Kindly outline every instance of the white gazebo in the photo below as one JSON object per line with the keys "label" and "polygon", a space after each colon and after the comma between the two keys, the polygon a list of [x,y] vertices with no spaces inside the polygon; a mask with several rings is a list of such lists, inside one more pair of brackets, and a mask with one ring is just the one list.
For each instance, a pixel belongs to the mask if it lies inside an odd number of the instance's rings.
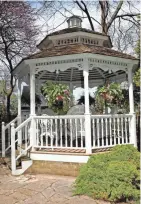
{"label": "white gazebo", "polygon": [[[14,70],[13,73],[18,79],[18,115],[16,119],[6,126],[3,124],[3,140],[5,140],[5,133],[12,123],[11,132],[11,143],[8,144],[11,146],[12,168],[13,174],[19,174],[23,172],[32,164],[33,160],[40,160],[85,163],[93,152],[98,149],[101,151],[103,149],[109,148],[118,144],[132,144],[136,147],[136,128],[134,108],[132,71],[138,66],[138,60],[134,57],[130,55],[113,50],[111,41],[109,36],[104,34],[92,31],[81,27],[81,18],[74,16],[67,20],[68,24],[68,28],[51,33],[44,38],[37,47],[40,51],[35,54],[31,55],[21,61]],[[73,90],[73,86],[80,87],[83,82],[85,94],[85,115],[68,115],[58,116],[38,115],[35,111],[35,93],[39,93],[41,85],[48,80],[56,80],[56,73],[58,77],[57,79],[63,83],[68,84]],[[126,114],[115,114],[91,115],[89,104],[89,87],[92,87],[104,84],[105,80],[122,82],[126,80],[126,75],[128,75],[129,96],[130,112]],[[21,82],[25,81],[30,87],[30,116],[24,121],[22,121],[21,114]],[[16,169],[16,161],[30,150],[30,163],[24,164],[22,170],[20,171]],[[3,144],[3,156],[10,147]],[[18,119],[18,125],[15,129],[14,122]],[[16,154],[16,146],[19,150],[18,157]]]}

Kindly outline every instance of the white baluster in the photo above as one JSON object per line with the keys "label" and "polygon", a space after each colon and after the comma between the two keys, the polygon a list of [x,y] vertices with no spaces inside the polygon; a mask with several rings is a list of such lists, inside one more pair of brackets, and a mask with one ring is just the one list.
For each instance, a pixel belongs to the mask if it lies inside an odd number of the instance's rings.
{"label": "white baluster", "polygon": [[62,147],[63,146],[62,143],[62,119],[60,119],[60,138],[61,142],[60,140],[60,146]]}
{"label": "white baluster", "polygon": [[99,130],[100,130],[99,127],[99,119],[97,119],[97,144],[98,148],[100,145],[100,141],[98,140],[100,140],[99,135],[100,137]]}
{"label": "white baluster", "polygon": [[67,137],[67,119],[65,119],[65,147],[67,147],[67,142],[68,144]]}
{"label": "white baluster", "polygon": [[5,124],[6,123],[2,122],[2,157],[5,157]]}
{"label": "white baluster", "polygon": [[44,125],[42,119],[41,122],[41,137],[40,135],[41,143],[41,148],[43,145],[43,127]]}
{"label": "white baluster", "polygon": [[71,148],[73,145],[72,142],[73,144],[72,131],[72,119],[70,119],[70,128],[71,140]]}
{"label": "white baluster", "polygon": [[57,119],[55,119],[55,131],[56,135],[55,133],[56,137],[56,148],[58,145],[58,137],[57,124]]}
{"label": "white baluster", "polygon": [[104,131],[103,133],[104,126],[103,123],[103,119],[102,117],[101,122],[102,134],[102,139],[101,137],[102,141],[102,146],[104,146],[104,133],[103,135]]}
{"label": "white baluster", "polygon": [[40,132],[39,127],[39,119],[36,119],[37,129],[37,133],[36,144],[38,147],[39,143],[39,130]]}
{"label": "white baluster", "polygon": [[108,129],[107,125],[108,127],[107,117],[105,120],[106,132],[106,146],[108,146]]}
{"label": "white baluster", "polygon": [[113,118],[114,126],[114,145],[116,145],[116,120],[117,119]]}
{"label": "white baluster", "polygon": [[25,149],[27,149],[27,125],[25,125]]}
{"label": "white baluster", "polygon": [[16,155],[15,140],[15,132],[14,123],[12,123],[11,126],[11,165],[12,173],[14,176],[16,169]]}
{"label": "white baluster", "polygon": [[[131,120],[130,122],[130,126],[128,125],[128,118],[125,118],[125,130],[126,140],[126,144],[128,144],[128,131],[129,133],[129,141],[131,137],[131,131],[132,133],[131,129],[131,127],[130,129],[131,125]],[[129,132],[128,130],[129,128]]]}
{"label": "white baluster", "polygon": [[8,127],[8,147],[10,146],[10,142],[11,132],[10,128],[12,127]]}
{"label": "white baluster", "polygon": [[80,119],[80,123],[81,133],[81,148],[83,148],[83,133],[82,135],[83,129],[83,121],[82,120],[84,119]]}
{"label": "white baluster", "polygon": [[50,126],[51,130],[51,146],[53,149],[53,136],[52,131],[53,121],[52,120],[54,119],[50,119],[50,124],[51,128]]}
{"label": "white baluster", "polygon": [[121,119],[121,132],[122,140],[122,144],[124,144],[124,138],[123,125],[123,116]]}
{"label": "white baluster", "polygon": [[93,147],[95,147],[95,119],[93,117],[92,121],[93,129]]}
{"label": "white baluster", "polygon": [[[48,139],[49,139],[48,131],[50,130],[48,128],[50,128],[48,127],[49,119],[46,119],[45,122],[46,125],[45,125],[45,145],[46,145],[46,147],[48,147]],[[50,126],[50,125],[49,126]]]}
{"label": "white baluster", "polygon": [[108,145],[112,145],[112,134],[111,123],[111,119],[112,121],[111,117],[109,120],[110,132],[110,144]]}
{"label": "white baluster", "polygon": [[118,144],[120,144],[120,127],[119,125],[120,121],[119,123],[120,119],[118,117],[117,120],[117,127],[118,139]]}
{"label": "white baluster", "polygon": [[[78,133],[77,120],[78,120],[80,119],[75,119],[75,126],[76,138],[76,149],[78,146]],[[79,125],[79,122],[78,123]]]}

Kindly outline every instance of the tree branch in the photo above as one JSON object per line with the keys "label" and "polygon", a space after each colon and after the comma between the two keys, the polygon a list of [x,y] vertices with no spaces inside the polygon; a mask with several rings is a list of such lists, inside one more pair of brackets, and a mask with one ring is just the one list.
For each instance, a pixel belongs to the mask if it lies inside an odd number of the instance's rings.
{"label": "tree branch", "polygon": [[139,16],[141,14],[139,13],[129,13],[125,14],[117,15],[116,18],[124,17],[128,17]]}
{"label": "tree branch", "polygon": [[117,7],[114,12],[110,20],[107,24],[107,26],[108,30],[115,19],[123,4],[123,0],[120,0],[119,5],[118,3]]}
{"label": "tree branch", "polygon": [[[80,1],[75,1],[75,2],[84,13],[86,14],[90,24],[92,30],[94,31],[94,26],[90,15],[86,5],[83,0],[82,2],[81,0],[81,4],[79,2]],[[82,3],[84,7],[83,9],[82,4],[81,6]]]}

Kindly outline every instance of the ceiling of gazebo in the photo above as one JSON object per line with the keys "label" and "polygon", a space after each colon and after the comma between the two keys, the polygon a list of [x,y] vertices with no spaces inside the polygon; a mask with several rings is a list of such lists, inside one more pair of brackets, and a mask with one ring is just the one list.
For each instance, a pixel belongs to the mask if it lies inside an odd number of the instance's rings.
{"label": "ceiling of gazebo", "polygon": [[[59,71],[59,73],[46,71],[47,70],[40,71],[36,74],[36,78],[37,78],[44,81],[45,80],[68,81],[68,82],[72,81],[83,81],[83,70],[79,70],[76,68],[71,68],[64,71]],[[109,71],[103,71],[102,69],[98,68],[94,68],[91,70],[89,70],[89,80],[92,80],[107,79],[114,76],[120,75],[125,73],[124,71],[120,70],[116,72],[113,72],[109,73]]]}

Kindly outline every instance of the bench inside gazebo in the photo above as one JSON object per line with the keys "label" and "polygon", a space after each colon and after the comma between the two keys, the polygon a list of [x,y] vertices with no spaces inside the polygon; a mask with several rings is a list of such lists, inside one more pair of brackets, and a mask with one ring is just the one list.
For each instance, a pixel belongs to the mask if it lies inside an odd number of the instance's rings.
{"label": "bench inside gazebo", "polygon": [[[17,175],[22,173],[34,163],[33,161],[42,161],[74,163],[85,163],[93,152],[106,150],[118,144],[132,144],[136,147],[136,122],[134,110],[133,87],[132,73],[133,69],[137,67],[138,61],[135,57],[113,50],[110,37],[104,34],[85,29],[81,27],[81,18],[74,16],[68,19],[68,28],[52,33],[46,36],[37,47],[40,51],[22,60],[16,67],[12,73],[18,78],[18,116],[8,124],[2,124],[2,138],[3,144],[2,148],[3,158],[9,149],[11,149],[11,159],[12,173]],[[59,76],[59,82],[66,84],[73,90],[73,86],[78,87],[83,83],[85,98],[85,113],[82,115],[40,115],[36,114],[35,94],[40,92],[41,85],[48,80],[55,81],[57,76]],[[125,114],[116,114],[104,113],[101,115],[95,115],[91,114],[89,104],[89,88],[96,86],[103,85],[106,79],[113,82],[115,79],[119,82],[125,81],[128,74],[129,96],[129,100],[130,112]],[[30,116],[24,121],[21,115],[21,84],[23,81],[30,85]],[[29,152],[30,161],[23,162],[20,170],[16,168],[16,163],[21,157]],[[9,134],[8,144],[5,144],[5,137],[7,131]]]}

